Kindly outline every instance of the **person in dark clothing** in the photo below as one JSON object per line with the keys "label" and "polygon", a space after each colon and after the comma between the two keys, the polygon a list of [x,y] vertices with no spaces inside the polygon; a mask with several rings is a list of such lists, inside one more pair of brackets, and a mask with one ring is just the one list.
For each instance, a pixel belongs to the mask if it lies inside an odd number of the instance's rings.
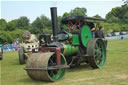
{"label": "person in dark clothing", "polygon": [[95,28],[96,30],[94,23],[90,22],[87,23],[87,24],[90,28],[92,33],[92,37],[95,38]]}
{"label": "person in dark clothing", "polygon": [[104,28],[105,27],[101,26],[100,25],[99,30],[96,31],[95,37],[97,38],[101,38],[106,39],[104,37],[104,33],[103,32]]}
{"label": "person in dark clothing", "polygon": [[104,27],[102,25],[101,27],[100,25],[99,30],[97,30],[95,34],[95,38],[101,38],[104,42],[107,48],[107,41],[104,36],[103,29],[104,31]]}

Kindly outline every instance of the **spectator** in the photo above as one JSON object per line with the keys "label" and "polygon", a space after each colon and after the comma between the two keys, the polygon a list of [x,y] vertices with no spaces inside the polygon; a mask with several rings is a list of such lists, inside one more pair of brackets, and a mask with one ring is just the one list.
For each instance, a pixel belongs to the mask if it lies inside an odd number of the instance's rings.
{"label": "spectator", "polygon": [[101,38],[104,42],[106,47],[107,47],[107,41],[104,36],[103,29],[104,31],[104,27],[102,25],[101,27],[100,25],[99,30],[96,31],[95,37],[97,38]]}
{"label": "spectator", "polygon": [[122,41],[124,38],[122,34],[121,39]]}
{"label": "spectator", "polygon": [[92,37],[95,38],[95,28],[96,30],[94,23],[90,22],[87,23],[87,24],[90,28],[92,33]]}

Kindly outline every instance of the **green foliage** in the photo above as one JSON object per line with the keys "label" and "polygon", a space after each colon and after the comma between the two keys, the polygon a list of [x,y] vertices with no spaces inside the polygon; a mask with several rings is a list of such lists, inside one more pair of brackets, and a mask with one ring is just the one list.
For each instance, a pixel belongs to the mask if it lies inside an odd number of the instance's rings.
{"label": "green foliage", "polygon": [[49,19],[50,18],[45,17],[47,16],[42,15],[39,17],[37,17],[35,21],[33,21],[29,30],[31,32],[35,34],[39,34],[43,32],[43,29],[48,28],[49,28],[51,27],[51,23]]}
{"label": "green foliage", "polygon": [[[64,18],[60,16],[57,17],[58,21],[58,31],[60,31],[61,27],[61,20]],[[51,29],[51,28],[50,27],[50,29]]]}
{"label": "green foliage", "polygon": [[13,31],[0,31],[0,39],[1,43],[6,43],[4,42],[9,43],[13,43],[11,42],[15,41],[13,40],[18,38],[21,42],[22,40],[22,36],[23,34],[26,30],[17,29]]}
{"label": "green foliage", "polygon": [[70,15],[73,16],[86,16],[87,11],[86,8],[82,8],[76,7],[76,8],[70,11]]}
{"label": "green foliage", "polygon": [[122,24],[120,28],[121,31],[128,31],[128,24]]}
{"label": "green foliage", "polygon": [[17,20],[16,27],[19,29],[27,29],[25,30],[29,29],[29,19],[27,17],[23,16],[21,17]]}
{"label": "green foliage", "polygon": [[44,27],[43,32],[48,34],[52,34],[52,30],[49,28],[45,28]]}
{"label": "green foliage", "polygon": [[[22,20],[22,16],[21,18],[12,20],[7,23],[6,20],[2,19],[0,19],[0,26],[1,24],[0,28],[1,32],[0,30],[0,42],[2,43],[6,43],[4,42],[8,43],[12,43],[14,40],[14,39],[18,38],[21,42],[22,38],[22,36],[25,31],[26,30],[22,30],[27,28],[25,28],[26,26],[26,24],[22,24],[22,23],[25,19]],[[20,23],[19,20],[20,22],[21,20],[21,24],[18,25],[17,23]]]}
{"label": "green foliage", "polygon": [[116,32],[124,31],[128,31],[128,24],[124,24],[114,23],[101,23],[101,26],[104,26],[105,29],[104,30],[105,33]]}
{"label": "green foliage", "polygon": [[72,15],[71,14],[67,12],[64,13],[62,18],[68,17]]}
{"label": "green foliage", "polygon": [[0,31],[0,42],[3,43],[12,43],[13,42],[13,38],[10,33],[9,31]]}
{"label": "green foliage", "polygon": [[120,32],[120,25],[118,24],[112,23],[112,26],[113,32]]}
{"label": "green foliage", "polygon": [[120,32],[121,30],[121,25],[117,23],[101,23],[101,26],[104,26],[104,33],[106,34],[107,33],[116,32]]}
{"label": "green foliage", "polygon": [[0,30],[5,30],[7,25],[7,23],[5,19],[0,19]]}
{"label": "green foliage", "polygon": [[100,15],[96,14],[96,15],[92,17],[101,18],[102,18]]}
{"label": "green foliage", "polygon": [[116,7],[111,10],[106,16],[106,20],[109,22],[113,22],[117,23],[115,22],[128,24],[128,5],[126,4],[125,4],[120,7]]}
{"label": "green foliage", "polygon": [[121,0],[125,2],[123,3],[128,5],[128,0]]}
{"label": "green foliage", "polygon": [[125,14],[123,18],[123,22],[127,24],[128,24],[128,12],[126,13]]}
{"label": "green foliage", "polygon": [[8,31],[12,31],[16,29],[16,25],[18,20],[16,18],[15,20],[9,21],[7,24],[7,26],[5,30]]}
{"label": "green foliage", "polygon": [[114,22],[115,23],[119,23],[120,21],[121,20],[117,17],[113,16],[111,16],[111,18],[107,20],[108,22],[113,23]]}
{"label": "green foliage", "polygon": [[25,31],[28,31],[26,30],[21,29],[17,29],[15,30],[10,32],[10,33],[13,38],[13,40],[18,38],[21,42],[22,40],[22,35],[23,35]]}
{"label": "green foliage", "polygon": [[65,12],[62,17],[63,18],[70,16],[88,16],[86,15],[87,11],[86,8],[81,8],[77,7],[75,8],[68,13],[69,12]]}

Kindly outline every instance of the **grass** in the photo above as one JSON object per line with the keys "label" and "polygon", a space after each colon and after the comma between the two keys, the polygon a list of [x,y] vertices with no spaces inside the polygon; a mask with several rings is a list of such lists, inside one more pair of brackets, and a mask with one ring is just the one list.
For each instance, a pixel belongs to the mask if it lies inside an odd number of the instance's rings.
{"label": "grass", "polygon": [[104,67],[100,69],[95,69],[97,70],[92,69],[91,67],[87,65],[83,65],[77,68],[72,69],[68,69],[63,79],[59,81],[55,82],[51,82],[37,81],[30,79],[26,73],[26,72],[24,69],[25,65],[19,65],[18,60],[18,53],[16,52],[4,52],[4,59],[1,61],[0,62],[1,67],[0,68],[0,79],[1,85],[128,85],[128,39],[124,39],[126,40],[113,40],[108,42],[107,57],[107,61]]}

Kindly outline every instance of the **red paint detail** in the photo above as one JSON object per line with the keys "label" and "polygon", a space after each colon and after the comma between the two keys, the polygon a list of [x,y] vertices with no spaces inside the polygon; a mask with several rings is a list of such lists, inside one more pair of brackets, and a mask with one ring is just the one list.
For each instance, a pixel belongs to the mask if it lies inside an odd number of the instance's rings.
{"label": "red paint detail", "polygon": [[[69,32],[71,32],[75,29],[78,33],[79,31],[78,27],[80,28],[83,24],[84,23],[82,19],[82,21],[80,20],[76,20],[74,25],[72,21],[74,20],[70,20],[69,22],[68,20],[68,28]],[[77,25],[79,26],[77,27],[76,28]]]}
{"label": "red paint detail", "polygon": [[52,42],[53,41],[53,37],[51,37]]}
{"label": "red paint detail", "polygon": [[56,51],[56,57],[57,65],[60,65],[61,63],[60,50],[60,48],[57,48]]}
{"label": "red paint detail", "polygon": [[56,56],[56,61],[57,65],[60,65],[61,63],[61,55],[60,57],[61,52],[60,48],[52,47],[43,47],[38,49],[40,50],[38,51],[46,52],[50,51],[51,52],[55,52]]}

